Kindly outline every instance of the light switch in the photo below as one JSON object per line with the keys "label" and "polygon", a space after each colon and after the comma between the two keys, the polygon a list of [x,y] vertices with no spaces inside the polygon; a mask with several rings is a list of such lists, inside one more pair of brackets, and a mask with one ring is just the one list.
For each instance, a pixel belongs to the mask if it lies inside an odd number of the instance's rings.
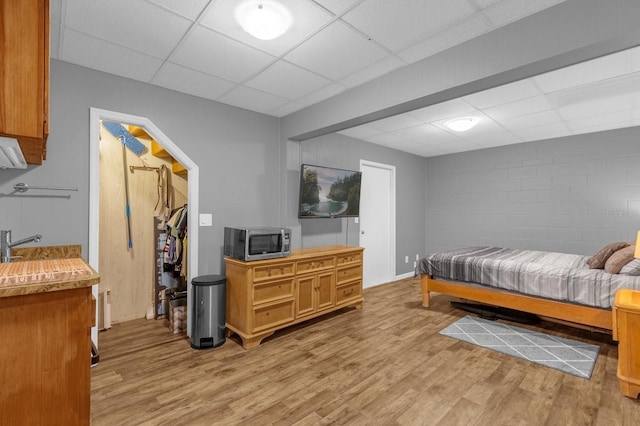
{"label": "light switch", "polygon": [[212,226],[212,214],[202,213],[203,214],[199,214],[199,225],[202,226]]}

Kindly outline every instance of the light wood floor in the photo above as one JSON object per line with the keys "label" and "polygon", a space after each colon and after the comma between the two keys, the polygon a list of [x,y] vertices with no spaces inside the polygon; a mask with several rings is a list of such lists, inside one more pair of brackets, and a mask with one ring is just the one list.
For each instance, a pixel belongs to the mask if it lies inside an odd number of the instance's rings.
{"label": "light wood floor", "polygon": [[440,295],[433,297],[431,310],[422,309],[418,279],[406,279],[366,290],[363,310],[348,309],[275,334],[255,349],[247,351],[231,338],[218,349],[192,350],[185,335],[171,335],[162,320],[136,320],[118,325],[100,334],[100,363],[92,369],[92,425],[315,425],[319,424],[384,425],[640,425],[640,403],[620,395],[616,375],[617,349],[610,336],[548,323],[535,327],[548,333],[597,344],[602,348],[591,379],[585,380],[544,367],[439,335],[440,330],[466,313],[450,308],[448,296]]}

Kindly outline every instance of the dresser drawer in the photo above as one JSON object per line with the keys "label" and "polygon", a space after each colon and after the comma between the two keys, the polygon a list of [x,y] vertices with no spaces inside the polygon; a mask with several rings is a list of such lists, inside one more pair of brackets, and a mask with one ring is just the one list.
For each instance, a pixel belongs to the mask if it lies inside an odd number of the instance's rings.
{"label": "dresser drawer", "polygon": [[339,285],[348,281],[356,279],[361,279],[362,275],[362,264],[339,268],[337,270],[337,284]]}
{"label": "dresser drawer", "polygon": [[362,261],[362,252],[360,251],[361,252],[357,252],[351,253],[338,255],[336,258],[337,260],[337,266],[354,263],[361,263]]}
{"label": "dresser drawer", "polygon": [[316,258],[312,260],[306,260],[298,261],[296,270],[298,274],[308,272],[330,268],[335,267],[335,257],[325,257],[323,258]]}
{"label": "dresser drawer", "polygon": [[336,297],[336,305],[341,304],[362,296],[362,282],[360,280],[341,286],[337,288]]}
{"label": "dresser drawer", "polygon": [[294,293],[294,277],[272,281],[267,281],[254,284],[253,289],[253,303],[257,304],[271,301],[285,298],[292,297]]}
{"label": "dresser drawer", "polygon": [[283,262],[275,264],[262,266],[257,266],[253,268],[253,278],[254,282],[269,280],[276,278],[285,277],[294,275],[294,262]]}
{"label": "dresser drawer", "polygon": [[253,332],[256,332],[293,321],[294,319],[294,299],[284,301],[253,308]]}

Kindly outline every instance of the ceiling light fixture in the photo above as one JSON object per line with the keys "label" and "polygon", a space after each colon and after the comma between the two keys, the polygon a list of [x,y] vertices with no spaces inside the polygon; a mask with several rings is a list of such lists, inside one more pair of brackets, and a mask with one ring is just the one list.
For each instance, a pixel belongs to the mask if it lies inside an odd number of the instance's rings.
{"label": "ceiling light fixture", "polygon": [[445,124],[446,127],[452,130],[459,132],[463,132],[468,130],[474,127],[479,121],[479,119],[472,117],[462,117],[464,118],[459,118],[448,121]]}
{"label": "ceiling light fixture", "polygon": [[288,9],[278,2],[271,0],[250,0],[242,3],[235,8],[235,16],[236,20],[245,31],[254,37],[263,40],[271,40],[280,36],[286,32],[291,25],[292,21],[292,17]]}

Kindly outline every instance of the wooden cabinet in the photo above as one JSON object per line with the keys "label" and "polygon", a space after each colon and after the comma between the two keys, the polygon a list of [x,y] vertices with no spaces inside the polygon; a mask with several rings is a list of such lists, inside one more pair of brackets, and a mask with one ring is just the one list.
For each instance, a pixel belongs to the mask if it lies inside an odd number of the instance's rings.
{"label": "wooden cabinet", "polygon": [[1,30],[0,43],[0,136],[17,138],[26,161],[30,164],[41,164],[46,157],[46,142],[49,131],[48,115],[49,111],[49,0],[31,0],[9,1],[2,0],[0,4],[0,26]]}
{"label": "wooden cabinet", "polygon": [[95,321],[95,301],[91,294],[91,287],[80,288],[0,298],[0,339],[4,347],[0,352],[0,413],[0,425],[90,425],[91,347],[90,330]]}
{"label": "wooden cabinet", "polygon": [[358,247],[336,245],[332,246],[295,250],[290,257],[247,262],[225,257],[227,285],[226,325],[229,333],[239,334],[244,348],[249,349],[259,345],[262,340],[282,328],[348,306],[362,307],[362,248]]}
{"label": "wooden cabinet", "polygon": [[640,291],[628,289],[621,289],[616,292],[613,310],[613,339],[618,341],[618,361],[617,376],[619,380],[621,393],[626,396],[635,399],[639,396],[640,392]]}

